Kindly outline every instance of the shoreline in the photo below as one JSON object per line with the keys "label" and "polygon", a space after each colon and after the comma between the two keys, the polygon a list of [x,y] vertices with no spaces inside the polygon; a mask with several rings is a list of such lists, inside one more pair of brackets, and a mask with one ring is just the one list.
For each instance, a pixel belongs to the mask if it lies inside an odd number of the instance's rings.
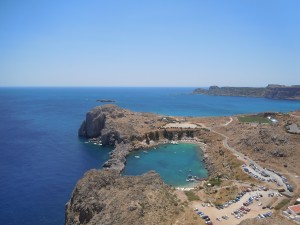
{"label": "shoreline", "polygon": [[[117,169],[118,169],[120,174],[122,173],[125,168],[129,154],[137,151],[148,150],[155,150],[155,148],[161,146],[161,145],[184,144],[191,144],[195,145],[199,147],[200,154],[202,155],[202,160],[198,161],[204,165],[204,168],[207,172],[207,176],[206,178],[202,178],[201,180],[205,180],[212,176],[214,171],[212,167],[212,161],[211,161],[208,153],[207,152],[207,144],[203,143],[196,137],[192,138],[183,138],[180,140],[173,140],[171,141],[166,139],[157,141],[150,141],[150,144],[146,144],[145,142],[139,142],[139,146],[132,146],[132,142],[124,144],[121,143],[121,145],[124,145],[127,149],[126,153],[123,155],[124,159],[123,164],[125,165],[118,166]],[[113,153],[117,148],[119,144],[108,154],[110,154],[110,158],[103,164],[102,169],[110,169],[110,164],[106,164],[112,159],[113,159]],[[84,141],[84,143],[93,143],[93,141],[88,140],[90,141]],[[192,186],[190,185],[184,185],[178,187],[186,188],[186,186]],[[97,144],[98,145],[102,147],[106,147],[101,145]]]}
{"label": "shoreline", "polygon": [[[170,187],[171,186],[178,190],[193,190],[201,181],[209,179],[209,178],[212,174],[212,172],[210,168],[211,163],[208,156],[207,152],[207,145],[196,138],[184,138],[184,139],[176,141],[163,140],[156,142],[150,143],[152,144],[145,146],[140,147],[142,148],[134,149],[127,154],[125,158],[126,158],[126,162],[130,153],[133,153],[139,151],[143,151],[148,150],[149,152],[155,150],[155,148],[160,146],[167,145],[187,144],[191,144],[197,146],[199,151],[202,156],[202,159],[197,161],[202,164],[204,169],[207,171],[207,176],[199,179],[201,179],[201,180],[193,182],[189,182],[183,185],[175,186],[170,184]],[[120,172],[121,175],[124,169]],[[125,161],[125,165],[126,167],[126,163]]]}

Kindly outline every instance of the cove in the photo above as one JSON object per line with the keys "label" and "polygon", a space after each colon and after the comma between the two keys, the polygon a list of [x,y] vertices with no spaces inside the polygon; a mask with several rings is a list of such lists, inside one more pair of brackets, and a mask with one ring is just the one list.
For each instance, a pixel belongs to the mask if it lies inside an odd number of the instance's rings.
{"label": "cove", "polygon": [[188,186],[194,183],[186,181],[189,175],[196,176],[200,178],[206,178],[208,175],[208,173],[203,162],[202,161],[203,157],[202,152],[199,146],[194,144],[182,143],[178,144],[171,144],[161,145],[157,147],[146,150],[141,150],[133,152],[127,157],[127,162],[124,170],[122,174],[125,175],[140,175],[149,171],[150,170],[154,170],[159,173],[165,182],[176,187],[181,186]]}

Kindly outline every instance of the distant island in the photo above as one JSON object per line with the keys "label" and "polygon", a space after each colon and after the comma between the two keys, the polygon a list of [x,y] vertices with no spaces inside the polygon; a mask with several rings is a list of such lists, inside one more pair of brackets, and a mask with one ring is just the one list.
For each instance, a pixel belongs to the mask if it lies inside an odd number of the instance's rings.
{"label": "distant island", "polygon": [[273,99],[294,100],[300,100],[300,85],[287,86],[281,85],[270,85],[270,84],[266,87],[231,87],[226,87],[210,86],[209,89],[198,88],[194,90],[193,94],[201,94],[221,96],[233,96],[256,97],[260,97]]}
{"label": "distant island", "polygon": [[107,99],[97,99],[96,102],[110,103],[115,102],[117,102],[115,100]]}

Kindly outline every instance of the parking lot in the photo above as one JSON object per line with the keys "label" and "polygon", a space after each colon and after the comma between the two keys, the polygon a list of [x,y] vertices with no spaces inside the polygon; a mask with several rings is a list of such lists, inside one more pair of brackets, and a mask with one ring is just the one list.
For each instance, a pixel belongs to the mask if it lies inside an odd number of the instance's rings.
{"label": "parking lot", "polygon": [[[279,201],[284,198],[276,192],[272,191],[256,191],[252,192],[248,192],[242,196],[238,202],[227,205],[222,209],[218,209],[215,207],[210,206],[210,204],[200,203],[194,203],[193,207],[195,208],[195,213],[197,214],[201,213],[208,216],[213,224],[218,224],[231,225],[240,223],[242,219],[243,220],[249,218],[253,218],[258,217],[259,214],[267,214],[271,215],[272,210],[266,207],[274,201],[274,197],[278,198],[278,202]],[[249,199],[253,199],[250,202]],[[247,203],[252,202],[249,204]]]}

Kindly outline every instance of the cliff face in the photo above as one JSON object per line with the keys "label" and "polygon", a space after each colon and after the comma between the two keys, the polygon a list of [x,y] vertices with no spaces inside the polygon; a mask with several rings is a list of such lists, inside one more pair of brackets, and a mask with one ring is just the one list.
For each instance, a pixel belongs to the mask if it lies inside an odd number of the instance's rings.
{"label": "cliff face", "polygon": [[300,86],[292,86],[288,87],[284,86],[275,86],[269,85],[266,89],[264,95],[264,97],[274,99],[279,99],[296,100],[300,100]]}
{"label": "cliff face", "polygon": [[163,125],[162,118],[158,115],[147,113],[140,113],[120,108],[115,105],[108,104],[108,105],[99,106],[94,108],[86,114],[86,118],[82,123],[78,133],[79,137],[91,138],[96,139],[98,143],[101,141],[102,145],[113,146],[114,150],[110,154],[110,158],[104,165],[104,167],[116,170],[120,172],[124,169],[127,155],[134,149],[141,147],[142,146],[135,146],[132,140],[136,140],[143,141],[145,138],[145,134]]}
{"label": "cliff face", "polygon": [[205,94],[209,95],[228,96],[239,96],[258,97],[262,97],[274,99],[300,100],[300,86],[290,86],[290,87],[279,85],[269,85],[265,88],[241,87],[224,87],[212,86],[207,90],[199,88],[194,90],[193,94]]}
{"label": "cliff face", "polygon": [[127,176],[123,177],[119,176],[117,171],[109,170],[89,170],[77,184],[73,192],[70,201],[66,204],[65,219],[65,225],[84,225],[82,224],[93,225],[99,224],[106,225],[121,225],[166,224],[171,224],[171,221],[179,211],[179,206],[177,206],[177,200],[169,187],[165,184],[157,173],[151,171],[141,176]]}
{"label": "cliff face", "polygon": [[138,139],[143,137],[146,132],[150,132],[156,127],[162,124],[160,117],[154,114],[133,112],[132,111],[120,108],[115,105],[107,104],[109,105],[105,105],[96,107],[90,111],[86,114],[86,118],[83,122],[78,132],[79,137],[92,138],[97,138],[101,141],[103,145],[115,146],[115,144],[123,142],[128,143],[130,138],[133,136]]}

